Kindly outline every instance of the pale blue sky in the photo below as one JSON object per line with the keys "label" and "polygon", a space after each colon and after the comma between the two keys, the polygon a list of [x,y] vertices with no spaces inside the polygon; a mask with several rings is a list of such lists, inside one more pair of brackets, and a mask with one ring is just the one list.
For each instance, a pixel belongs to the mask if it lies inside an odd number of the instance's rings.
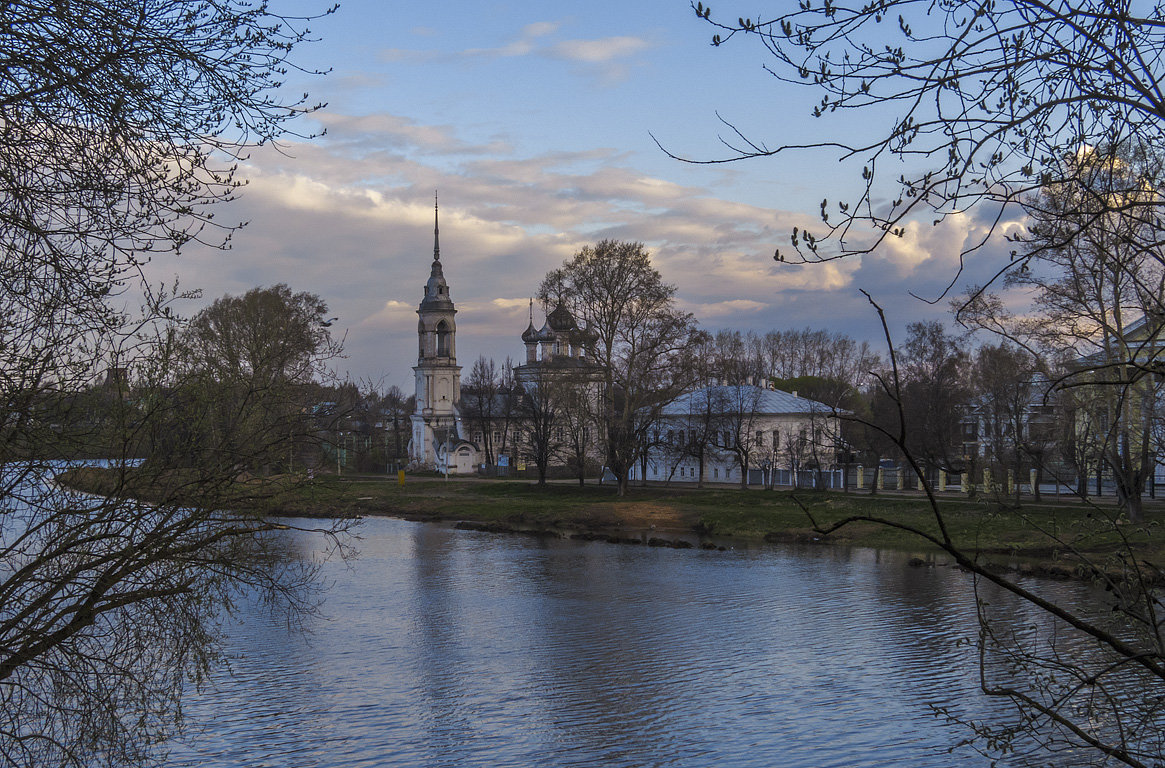
{"label": "pale blue sky", "polygon": [[[251,182],[234,208],[217,215],[250,220],[228,254],[188,252],[180,261],[154,264],[159,279],[178,274],[184,286],[203,288],[206,299],[278,282],[321,294],[346,330],[348,357],[339,367],[354,377],[411,390],[417,306],[432,255],[432,190],[440,190],[442,262],[458,309],[458,359],[467,370],[480,353],[498,360],[521,357],[528,300],[545,274],[586,243],[605,237],[645,241],[665,279],[678,286],[680,303],[710,329],[828,328],[879,341],[876,317],[857,290],[864,287],[885,303],[897,325],[946,312],[909,298],[907,290],[935,296],[953,276],[959,250],[976,224],[963,217],[933,229],[928,221],[879,254],[861,260],[807,267],[775,264],[773,248],[787,246],[791,227],[813,225],[823,196],[835,201],[852,182],[852,172],[825,152],[721,166],[695,166],[671,160],[654,145],[651,133],[679,154],[718,157],[719,113],[769,145],[837,138],[875,123],[879,116],[816,120],[808,115],[816,93],[780,84],[764,71],[765,53],[753,40],[713,49],[710,30],[683,0],[572,3],[520,2],[387,2],[348,0],[336,15],[311,25],[322,40],[300,52],[303,64],[333,70],[327,77],[289,83],[329,103],[311,122],[328,129],[323,140],[286,143],[283,153],[256,151],[244,171]],[[317,4],[277,0],[276,7],[294,11]]]}

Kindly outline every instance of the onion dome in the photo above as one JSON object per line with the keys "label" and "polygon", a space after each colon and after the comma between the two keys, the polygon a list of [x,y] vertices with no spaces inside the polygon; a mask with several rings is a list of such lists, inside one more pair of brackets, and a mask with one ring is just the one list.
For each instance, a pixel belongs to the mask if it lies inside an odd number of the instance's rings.
{"label": "onion dome", "polygon": [[556,331],[567,331],[576,329],[576,324],[574,319],[570,312],[564,306],[560,305],[547,317],[547,323],[551,330]]}

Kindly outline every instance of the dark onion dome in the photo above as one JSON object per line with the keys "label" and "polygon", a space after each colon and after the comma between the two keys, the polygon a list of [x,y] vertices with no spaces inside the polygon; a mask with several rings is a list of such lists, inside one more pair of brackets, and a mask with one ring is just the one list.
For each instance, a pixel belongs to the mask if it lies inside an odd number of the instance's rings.
{"label": "dark onion dome", "polygon": [[523,333],[521,337],[524,343],[534,343],[538,341],[539,335],[538,331],[535,329],[531,320],[527,328]]}
{"label": "dark onion dome", "polygon": [[560,305],[547,317],[547,322],[550,328],[555,331],[564,331],[573,330],[577,327],[574,319],[570,312],[564,306]]}

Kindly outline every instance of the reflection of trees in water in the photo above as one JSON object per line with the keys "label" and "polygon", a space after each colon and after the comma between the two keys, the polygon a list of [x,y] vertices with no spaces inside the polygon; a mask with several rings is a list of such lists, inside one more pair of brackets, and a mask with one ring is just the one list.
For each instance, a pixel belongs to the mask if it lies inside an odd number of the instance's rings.
{"label": "reflection of trees in water", "polygon": [[[588,724],[566,729],[559,739],[579,749],[614,740],[630,754],[700,754],[742,757],[735,751],[750,743],[751,759],[846,754],[848,739],[837,738],[843,728],[880,747],[901,741],[905,722],[930,722],[933,708],[968,698],[978,704],[977,715],[988,709],[974,685],[972,656],[957,641],[974,633],[975,615],[964,575],[942,572],[919,582],[901,557],[865,550],[796,546],[791,556],[767,551],[751,556],[748,568],[760,577],[739,581],[741,561],[735,556],[713,555],[711,561],[697,562],[693,555],[595,547],[531,560],[525,576],[533,589],[554,595],[551,614],[538,607],[529,617],[538,634],[538,679],[550,695],[555,722]],[[879,580],[906,574],[889,601]],[[813,729],[804,729],[801,716],[820,720]],[[606,735],[595,743],[596,728]]]}
{"label": "reflection of trees in water", "polygon": [[[984,698],[977,686],[973,641],[978,627],[970,576],[948,568],[909,568],[903,555],[821,546],[779,547],[723,553],[667,550],[468,533],[392,520],[365,520],[361,557],[350,570],[339,564],[326,574],[336,581],[324,609],[335,621],[318,623],[306,644],[281,639],[279,626],[247,628],[259,649],[244,659],[244,692],[231,695],[218,713],[235,706],[258,715],[237,720],[223,740],[240,739],[247,721],[275,724],[285,731],[259,733],[267,756],[294,742],[319,743],[304,758],[326,764],[340,753],[400,764],[699,765],[984,765],[979,756],[966,750],[936,755],[966,735],[964,727],[935,720],[932,707],[945,707],[960,719],[1005,723],[1006,703]],[[1096,597],[1084,584],[1045,582],[1060,600],[1081,604]],[[1039,615],[982,592],[1010,623],[1029,624]],[[1077,765],[1074,756],[1044,755],[1041,765]],[[298,718],[272,715],[275,707],[297,707]]]}
{"label": "reflection of trees in water", "polygon": [[424,735],[419,741],[437,756],[449,749],[451,743],[467,743],[487,737],[473,713],[472,697],[474,689],[482,683],[482,666],[466,636],[473,632],[478,622],[475,614],[488,607],[486,601],[479,598],[472,584],[464,581],[465,575],[459,540],[455,532],[433,525],[417,525],[412,532],[412,582],[408,587],[411,622],[406,623],[412,681],[410,706]]}

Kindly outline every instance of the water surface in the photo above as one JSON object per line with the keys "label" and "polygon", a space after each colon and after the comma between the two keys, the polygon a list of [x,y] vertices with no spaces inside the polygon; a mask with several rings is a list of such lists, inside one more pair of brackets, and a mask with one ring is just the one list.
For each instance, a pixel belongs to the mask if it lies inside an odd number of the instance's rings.
{"label": "water surface", "polygon": [[[978,694],[974,655],[961,641],[976,634],[974,600],[966,576],[948,568],[910,568],[901,555],[826,547],[769,547],[726,552],[660,549],[487,534],[389,519],[368,519],[361,528],[360,557],[348,564],[330,561],[323,570],[329,585],[321,617],[304,636],[255,606],[244,605],[227,643],[231,670],[186,704],[195,727],[173,750],[169,766],[726,766],[981,766],[985,760],[967,749],[948,750],[968,734],[933,713],[946,706],[962,717],[997,717],[1006,705]],[[303,533],[299,545],[307,554],[322,543]]]}

